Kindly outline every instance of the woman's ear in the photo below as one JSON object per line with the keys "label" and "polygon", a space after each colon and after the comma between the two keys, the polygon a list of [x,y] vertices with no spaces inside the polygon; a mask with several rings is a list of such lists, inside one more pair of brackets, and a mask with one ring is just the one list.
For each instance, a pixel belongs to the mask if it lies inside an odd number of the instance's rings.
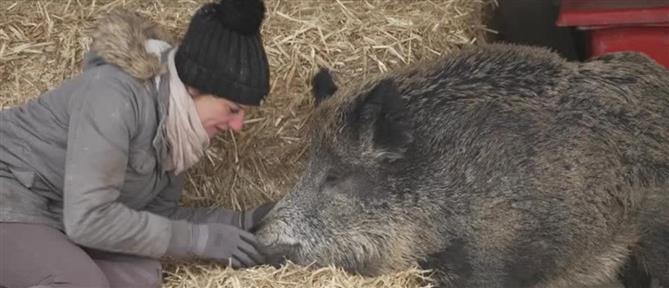
{"label": "woman's ear", "polygon": [[190,97],[195,98],[201,94],[199,90],[195,88],[190,86],[186,86],[186,87],[187,92],[192,96]]}

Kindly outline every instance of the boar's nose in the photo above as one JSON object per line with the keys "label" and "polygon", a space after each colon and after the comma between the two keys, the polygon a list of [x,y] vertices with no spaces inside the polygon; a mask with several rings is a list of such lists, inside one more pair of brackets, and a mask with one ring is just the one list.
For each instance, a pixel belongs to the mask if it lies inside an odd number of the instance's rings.
{"label": "boar's nose", "polygon": [[257,223],[249,229],[249,232],[253,234],[257,234],[265,224],[265,219],[263,219],[258,223]]}
{"label": "boar's nose", "polygon": [[[272,210],[268,210],[264,212],[265,214],[262,218],[249,229],[249,233],[256,234],[264,228],[267,228],[264,226],[270,226],[272,221],[276,220],[276,217],[272,217],[272,215],[268,214]],[[268,208],[272,209],[272,206]],[[262,208],[260,209],[264,209],[266,208]]]}
{"label": "boar's nose", "polygon": [[286,260],[290,259],[292,254],[299,248],[299,244],[281,244],[277,243],[259,247],[259,252],[264,256],[266,260],[266,264],[270,265],[278,269],[281,265],[285,264]]}

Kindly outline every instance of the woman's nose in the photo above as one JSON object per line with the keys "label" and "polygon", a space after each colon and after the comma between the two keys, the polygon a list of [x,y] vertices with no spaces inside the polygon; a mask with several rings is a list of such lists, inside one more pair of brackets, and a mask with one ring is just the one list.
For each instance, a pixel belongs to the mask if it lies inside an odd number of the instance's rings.
{"label": "woman's nose", "polygon": [[238,132],[243,128],[244,122],[245,114],[243,110],[242,110],[232,115],[228,122],[228,127],[233,130],[233,131]]}

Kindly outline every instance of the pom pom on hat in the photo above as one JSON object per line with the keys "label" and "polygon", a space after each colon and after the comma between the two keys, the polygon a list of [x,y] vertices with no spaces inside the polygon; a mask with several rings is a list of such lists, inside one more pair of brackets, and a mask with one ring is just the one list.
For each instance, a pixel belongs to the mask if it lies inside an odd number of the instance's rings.
{"label": "pom pom on hat", "polygon": [[265,13],[265,7],[263,2],[259,0],[220,0],[215,7],[215,8],[218,19],[226,27],[230,29],[246,35],[254,34],[259,32]]}

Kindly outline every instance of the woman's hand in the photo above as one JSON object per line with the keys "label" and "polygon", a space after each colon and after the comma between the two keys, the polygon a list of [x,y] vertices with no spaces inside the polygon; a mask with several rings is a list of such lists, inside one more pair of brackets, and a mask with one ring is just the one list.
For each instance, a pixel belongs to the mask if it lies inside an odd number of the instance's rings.
{"label": "woman's hand", "polygon": [[254,235],[239,228],[231,225],[217,223],[199,224],[191,224],[184,221],[177,221],[173,226],[172,233],[172,237],[166,256],[182,258],[187,257],[194,257],[216,261],[231,265],[234,268],[241,268],[254,266],[264,264],[265,260],[263,256],[257,251],[257,246],[256,239]]}

